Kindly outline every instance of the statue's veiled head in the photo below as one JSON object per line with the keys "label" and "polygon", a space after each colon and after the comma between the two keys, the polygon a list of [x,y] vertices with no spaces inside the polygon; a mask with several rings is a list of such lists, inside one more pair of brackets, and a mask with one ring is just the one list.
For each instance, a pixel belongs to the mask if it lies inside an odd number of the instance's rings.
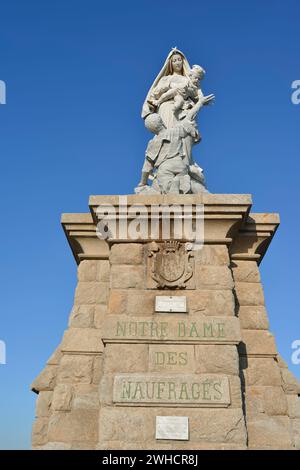
{"label": "statue's veiled head", "polygon": [[168,71],[170,75],[174,74],[175,73],[183,75],[183,62],[184,58],[182,54],[179,52],[175,50],[174,52],[169,59],[168,67]]}
{"label": "statue's veiled head", "polygon": [[185,56],[181,51],[174,47],[169,53],[160,71],[154,81],[152,85],[148,91],[145,101],[143,105],[142,114],[143,120],[148,114],[152,112],[149,108],[149,104],[148,101],[154,89],[158,84],[162,78],[174,74],[174,73],[185,76],[187,77],[190,70],[189,64]]}

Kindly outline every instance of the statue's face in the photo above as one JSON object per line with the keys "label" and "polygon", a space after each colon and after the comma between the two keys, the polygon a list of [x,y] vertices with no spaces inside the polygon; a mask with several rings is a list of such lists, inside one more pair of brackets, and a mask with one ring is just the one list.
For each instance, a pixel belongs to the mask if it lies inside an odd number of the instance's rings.
{"label": "statue's face", "polygon": [[183,72],[182,71],[183,66],[183,62],[182,58],[180,54],[173,54],[171,58],[171,62],[173,71],[179,73]]}
{"label": "statue's face", "polygon": [[198,86],[200,77],[199,76],[199,75],[195,73],[191,73],[190,77],[191,81],[194,84],[192,85]]}

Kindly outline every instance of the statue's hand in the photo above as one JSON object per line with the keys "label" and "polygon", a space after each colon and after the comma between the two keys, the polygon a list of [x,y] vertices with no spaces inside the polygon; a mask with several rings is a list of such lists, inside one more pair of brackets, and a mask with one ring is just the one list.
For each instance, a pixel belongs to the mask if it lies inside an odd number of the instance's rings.
{"label": "statue's hand", "polygon": [[214,94],[209,94],[211,95],[203,96],[202,99],[202,104],[205,105],[209,104],[213,102],[215,98]]}
{"label": "statue's hand", "polygon": [[151,107],[155,110],[159,105],[160,103],[158,102],[160,101],[153,98],[152,98],[148,100],[148,103],[150,106]]}

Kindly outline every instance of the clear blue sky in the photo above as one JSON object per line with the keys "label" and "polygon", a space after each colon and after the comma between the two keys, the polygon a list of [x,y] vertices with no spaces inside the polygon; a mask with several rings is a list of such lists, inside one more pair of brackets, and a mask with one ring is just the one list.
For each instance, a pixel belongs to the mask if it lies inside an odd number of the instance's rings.
{"label": "clear blue sky", "polygon": [[97,0],[5,0],[0,5],[0,78],[7,83],[7,104],[0,106],[1,204],[1,311],[0,338],[7,343],[7,365],[0,365],[0,448],[29,448],[35,398],[29,387],[61,339],[72,306],[76,277],[76,265],[60,225],[60,213],[65,212],[86,212],[89,194],[130,194],[138,181],[148,135],[140,118],[141,106],[147,90],[171,47],[176,46],[184,51],[191,63],[200,63],[208,71],[202,89],[216,94],[216,105],[202,112],[200,124],[203,140],[195,152],[198,162],[204,168],[210,192],[216,193],[252,193],[254,201],[253,211],[280,212],[281,225],[261,266],[269,317],[279,350],[295,374],[300,378],[300,367],[290,364],[292,340],[300,339],[299,252],[299,133],[300,107],[291,103],[291,82],[300,78],[299,31],[300,4],[298,0],[192,0],[188,2],[151,0],[105,2]]}

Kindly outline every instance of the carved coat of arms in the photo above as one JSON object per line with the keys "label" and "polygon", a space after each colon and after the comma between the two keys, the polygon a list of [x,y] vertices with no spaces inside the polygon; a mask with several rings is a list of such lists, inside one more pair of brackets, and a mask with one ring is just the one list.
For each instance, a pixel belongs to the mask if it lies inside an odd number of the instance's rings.
{"label": "carved coat of arms", "polygon": [[186,288],[186,282],[190,279],[193,274],[193,265],[191,261],[191,252],[186,248],[186,244],[183,244],[177,241],[167,241],[162,244],[152,243],[149,252],[149,256],[153,257],[153,261],[151,271],[151,277],[157,283],[157,287],[162,288]]}

